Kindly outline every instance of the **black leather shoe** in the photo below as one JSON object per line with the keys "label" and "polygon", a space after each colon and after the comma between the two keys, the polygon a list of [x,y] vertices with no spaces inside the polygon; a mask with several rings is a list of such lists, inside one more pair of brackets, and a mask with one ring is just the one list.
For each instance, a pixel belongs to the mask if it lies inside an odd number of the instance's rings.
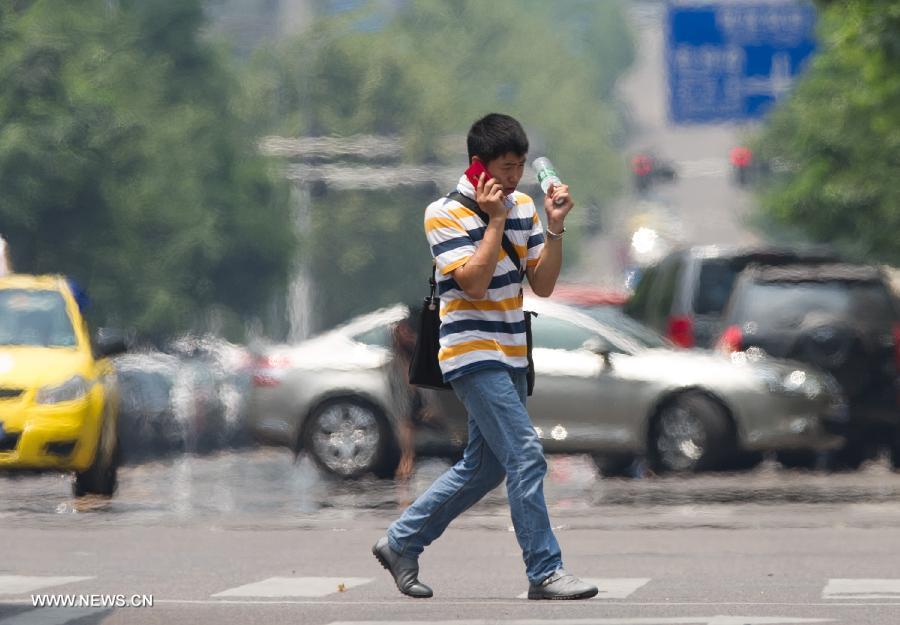
{"label": "black leather shoe", "polygon": [[417,560],[409,557],[402,557],[390,548],[387,537],[381,537],[372,548],[372,553],[385,569],[389,571],[393,577],[398,588],[402,593],[415,598],[429,598],[433,596],[433,590],[417,579],[419,570]]}
{"label": "black leather shoe", "polygon": [[538,584],[529,584],[528,599],[533,600],[574,600],[591,598],[598,594],[598,588],[581,580],[577,577],[568,573],[563,569],[559,569]]}

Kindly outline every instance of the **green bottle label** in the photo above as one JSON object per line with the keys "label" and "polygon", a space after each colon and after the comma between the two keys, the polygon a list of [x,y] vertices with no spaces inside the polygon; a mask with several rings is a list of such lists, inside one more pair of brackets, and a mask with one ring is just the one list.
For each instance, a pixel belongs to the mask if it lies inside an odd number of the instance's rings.
{"label": "green bottle label", "polygon": [[543,185],[544,181],[550,178],[554,178],[558,179],[556,172],[550,168],[545,168],[538,172],[538,180],[539,184]]}

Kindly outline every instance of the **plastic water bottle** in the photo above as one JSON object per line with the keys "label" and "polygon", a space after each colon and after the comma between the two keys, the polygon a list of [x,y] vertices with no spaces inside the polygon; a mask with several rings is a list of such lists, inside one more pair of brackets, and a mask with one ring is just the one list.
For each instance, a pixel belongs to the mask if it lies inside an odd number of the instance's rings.
{"label": "plastic water bottle", "polygon": [[[562,184],[561,180],[558,175],[553,165],[549,159],[545,157],[539,157],[534,160],[532,165],[536,173],[538,183],[545,194],[549,194],[551,188]],[[557,198],[554,203],[557,207],[565,202],[562,198]]]}

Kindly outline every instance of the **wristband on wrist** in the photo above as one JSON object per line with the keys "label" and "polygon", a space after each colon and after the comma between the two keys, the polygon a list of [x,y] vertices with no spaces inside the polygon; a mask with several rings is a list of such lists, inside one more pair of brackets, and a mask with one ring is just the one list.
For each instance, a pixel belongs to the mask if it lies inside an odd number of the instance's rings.
{"label": "wristband on wrist", "polygon": [[566,229],[564,226],[561,231],[557,233],[552,232],[549,228],[545,229],[545,232],[549,240],[557,240],[561,239],[566,231]]}

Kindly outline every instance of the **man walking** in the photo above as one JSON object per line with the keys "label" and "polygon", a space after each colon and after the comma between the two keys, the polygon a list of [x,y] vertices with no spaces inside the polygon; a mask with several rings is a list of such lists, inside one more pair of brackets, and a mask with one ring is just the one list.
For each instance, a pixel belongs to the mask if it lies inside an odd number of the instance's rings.
{"label": "man walking", "polygon": [[[462,460],[447,471],[396,520],[373,548],[374,555],[392,575],[400,591],[412,597],[431,598],[433,590],[418,580],[418,558],[424,548],[441,535],[449,523],[506,479],[512,519],[529,581],[528,599],[581,599],[595,596],[599,589],[564,571],[560,548],[552,531],[543,492],[546,463],[543,450],[525,407],[527,383],[527,351],[519,261],[525,264],[529,285],[539,297],[552,294],[561,268],[564,220],[573,206],[566,184],[554,187],[544,201],[548,229],[544,231],[532,199],[516,190],[524,171],[528,147],[527,136],[518,121],[506,115],[490,114],[474,123],[466,137],[470,162],[480,161],[488,171],[473,184],[463,175],[457,187],[461,202],[447,197],[433,202],[425,211],[425,231],[436,263],[441,304],[441,348],[439,357],[442,373],[468,411],[468,443]],[[512,258],[503,250],[503,236],[510,239],[520,258]],[[488,224],[467,206],[473,200],[488,217]]]}

